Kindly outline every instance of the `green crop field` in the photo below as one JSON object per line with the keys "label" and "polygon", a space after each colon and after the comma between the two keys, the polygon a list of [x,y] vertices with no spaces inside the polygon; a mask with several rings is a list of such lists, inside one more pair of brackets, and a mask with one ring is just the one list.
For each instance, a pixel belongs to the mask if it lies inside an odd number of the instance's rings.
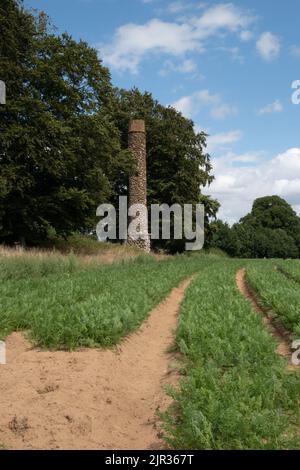
{"label": "green crop field", "polygon": [[[272,309],[272,315],[279,320],[286,329],[294,334],[295,338],[300,339],[300,267],[298,261],[275,261],[262,261],[252,262],[249,266],[247,272],[248,281],[251,286],[258,294],[263,306]],[[298,275],[299,282],[296,281]]]}
{"label": "green crop field", "polygon": [[261,318],[238,290],[235,277],[238,270],[245,267],[247,283],[256,291],[262,305],[272,309],[273,313],[295,337],[300,338],[300,265],[298,261],[234,260],[216,254],[182,255],[159,260],[147,256],[143,256],[109,265],[87,264],[74,255],[22,256],[0,256],[0,338],[4,339],[14,331],[24,331],[33,343],[43,348],[72,350],[81,347],[107,347],[118,343],[122,337],[139,327],[154,307],[185,279],[194,276],[180,310],[176,342],[180,358],[182,374],[179,387],[168,391],[174,399],[171,407],[161,415],[167,444],[175,448],[198,449],[291,449],[300,447],[298,428],[299,415],[300,378],[298,370],[290,371],[287,367],[287,361],[276,354],[277,343],[264,326]]}
{"label": "green crop field", "polygon": [[[286,370],[286,361],[275,354],[276,343],[263,326],[260,316],[253,312],[249,303],[242,297],[235,284],[235,272],[247,262],[226,260],[206,267],[197,278],[189,289],[181,311],[180,323],[177,335],[177,342],[183,356],[186,378],[182,381],[180,390],[173,394],[176,403],[165,417],[165,423],[169,436],[169,442],[177,448],[204,449],[271,449],[300,447],[296,429],[299,420],[298,399],[300,391],[299,373],[291,374]],[[252,271],[260,271],[261,263],[253,263],[248,268]],[[267,262],[266,269],[272,270],[274,264]]]}
{"label": "green crop field", "polygon": [[2,276],[0,288],[0,336],[2,340],[7,334],[17,330],[29,330],[30,336],[36,344],[50,348],[70,349],[80,346],[106,346],[114,344],[123,336],[138,327],[153,307],[157,304],[181,281],[194,273],[213,258],[179,256],[174,260],[165,260],[158,262],[149,257],[141,257],[129,262],[123,262],[107,266],[83,266],[71,256],[64,260],[59,257],[46,259],[10,258],[0,261]]}

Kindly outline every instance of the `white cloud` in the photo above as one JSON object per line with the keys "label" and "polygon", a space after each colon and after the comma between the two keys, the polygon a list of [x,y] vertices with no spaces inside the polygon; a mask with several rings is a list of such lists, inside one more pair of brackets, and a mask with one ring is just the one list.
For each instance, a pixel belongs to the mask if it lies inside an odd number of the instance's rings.
{"label": "white cloud", "polygon": [[[168,72],[177,72],[185,74],[191,74],[194,76],[197,71],[197,65],[193,60],[189,59],[186,59],[179,63],[175,63],[174,61],[170,60],[165,61],[163,67],[160,72],[161,75],[164,76],[168,74]],[[203,78],[203,75],[197,75],[198,78]]]}
{"label": "white cloud", "polygon": [[238,33],[250,24],[254,20],[247,12],[230,3],[228,4],[222,4],[210,7],[199,16],[172,22],[167,22],[157,19],[153,19],[144,24],[129,23],[118,28],[111,43],[99,46],[99,51],[105,63],[113,68],[123,71],[128,70],[133,73],[137,72],[141,60],[148,54],[153,53],[166,54],[176,56],[184,55],[188,52],[196,51],[200,52],[205,49],[205,42],[208,38],[223,33]]}
{"label": "white cloud", "polygon": [[213,118],[218,120],[222,120],[229,116],[231,116],[237,114],[237,108],[233,106],[226,104],[224,104],[220,102],[218,105],[212,107],[211,111],[210,113]]}
{"label": "white cloud", "polygon": [[186,9],[190,7],[189,3],[188,5],[182,1],[175,1],[171,3],[170,3],[168,7],[168,11],[171,13],[175,13],[173,14],[179,13],[186,10]]}
{"label": "white cloud", "polygon": [[203,126],[199,124],[194,124],[194,129],[195,133],[202,133],[202,132],[206,134],[207,135],[209,135],[209,130]]}
{"label": "white cloud", "polygon": [[128,24],[123,26],[118,29],[114,39],[113,44],[105,46],[100,50],[106,63],[112,67],[121,70],[128,70],[134,73],[138,72],[138,67],[141,60],[145,54],[150,52],[163,53],[176,56],[198,49],[199,53],[201,49],[197,41],[191,33],[189,25],[164,22],[155,18],[144,25]]}
{"label": "white cloud", "polygon": [[[234,223],[251,210],[252,203],[257,197],[261,197],[269,195],[278,195],[284,198],[294,206],[295,210],[300,210],[300,148],[291,148],[285,152],[276,156],[270,160],[266,161],[263,152],[255,152],[238,156],[231,153],[227,154],[222,157],[213,159],[214,171],[216,178],[210,187],[206,192],[219,200],[222,205],[219,216],[230,223]],[[246,164],[242,166],[237,166],[235,162],[241,162]]]}
{"label": "white cloud", "polygon": [[207,141],[207,146],[208,152],[212,152],[218,149],[223,149],[230,144],[234,143],[238,141],[242,138],[242,132],[238,130],[233,131],[220,133],[214,135],[208,136]]}
{"label": "white cloud", "polygon": [[281,113],[283,110],[283,106],[279,100],[275,100],[274,102],[260,109],[258,113],[259,115],[272,114],[277,113]]}
{"label": "white cloud", "polygon": [[243,30],[245,31],[241,31],[240,35],[240,39],[245,42],[249,41],[253,38],[253,34],[252,32],[248,30]]}
{"label": "white cloud", "polygon": [[300,46],[299,46],[294,45],[290,47],[290,51],[291,55],[293,55],[295,57],[299,58],[300,56]]}
{"label": "white cloud", "polygon": [[262,152],[247,152],[243,154],[239,155],[231,154],[231,157],[229,153],[229,155],[233,163],[242,163],[246,164],[255,163],[259,161],[265,154],[265,153],[261,151]]}
{"label": "white cloud", "polygon": [[211,116],[215,119],[223,119],[231,115],[236,114],[237,110],[236,107],[223,103],[222,98],[217,94],[212,94],[207,90],[201,90],[187,96],[184,96],[172,104],[173,107],[179,111],[185,116],[190,118],[198,114],[199,111],[204,107],[209,107]]}
{"label": "white cloud", "polygon": [[236,32],[248,25],[253,21],[253,18],[244,11],[232,4],[221,4],[211,7],[205,11],[201,17],[192,19],[196,29],[196,33],[201,39],[213,35],[223,30],[227,30],[231,32]]}
{"label": "white cloud", "polygon": [[176,14],[181,13],[185,11],[193,9],[193,10],[198,9],[202,9],[204,8],[208,5],[204,2],[194,3],[184,0],[178,0],[170,3],[167,8],[168,12],[172,14]]}
{"label": "white cloud", "polygon": [[183,73],[188,73],[195,72],[197,69],[197,65],[194,61],[190,59],[187,59],[177,66],[177,70]]}
{"label": "white cloud", "polygon": [[243,64],[245,60],[243,55],[241,54],[240,49],[240,48],[236,46],[234,47],[226,47],[222,46],[217,48],[218,50],[223,51],[229,53],[232,59],[233,60]]}
{"label": "white cloud", "polygon": [[258,52],[263,59],[270,62],[279,56],[281,48],[281,46],[279,38],[270,32],[264,32],[257,41],[256,46]]}

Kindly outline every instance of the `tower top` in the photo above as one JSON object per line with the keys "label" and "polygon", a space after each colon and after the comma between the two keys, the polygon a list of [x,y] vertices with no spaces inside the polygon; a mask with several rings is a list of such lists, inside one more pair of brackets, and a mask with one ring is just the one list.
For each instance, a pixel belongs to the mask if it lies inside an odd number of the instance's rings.
{"label": "tower top", "polygon": [[131,120],[129,124],[129,133],[145,133],[145,121],[140,119],[134,119],[136,120]]}

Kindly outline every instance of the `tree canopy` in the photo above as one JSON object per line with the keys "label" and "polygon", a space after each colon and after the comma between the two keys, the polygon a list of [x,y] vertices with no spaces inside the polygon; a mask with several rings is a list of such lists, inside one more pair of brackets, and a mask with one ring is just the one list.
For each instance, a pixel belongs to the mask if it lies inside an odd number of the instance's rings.
{"label": "tree canopy", "polygon": [[53,30],[45,13],[35,14],[26,10],[21,0],[2,0],[0,7],[0,77],[7,84],[7,104],[0,109],[0,242],[12,242],[24,239],[27,243],[34,244],[56,235],[67,236],[70,232],[90,230],[95,227],[95,214],[98,204],[117,200],[117,195],[127,193],[128,177],[134,170],[134,161],[127,147],[128,120],[132,117],[144,118],[147,122],[149,203],[190,203],[205,202],[208,215],[215,215],[219,203],[201,195],[200,189],[212,181],[210,158],[205,151],[206,134],[194,132],[193,123],[172,108],[163,106],[153,99],[150,93],[141,93],[137,90],[128,91],[113,89],[109,71],[102,63],[96,50],[83,41],[76,41],[66,33],[59,35]]}
{"label": "tree canopy", "polygon": [[23,9],[20,1],[4,0],[0,7],[0,21],[2,26],[0,30],[0,75],[7,85],[7,105],[0,109],[1,124],[0,145],[0,179],[1,183],[0,206],[0,240],[12,241],[24,238],[31,243],[35,243],[56,233],[66,235],[72,231],[90,229],[97,205],[110,199],[116,188],[118,173],[131,170],[132,162],[128,153],[121,150],[119,132],[113,121],[113,90],[108,69],[101,64],[96,51],[82,41],[76,42],[67,33],[59,36],[49,32],[47,17],[43,14],[36,18]]}
{"label": "tree canopy", "polygon": [[[173,108],[163,106],[147,92],[142,93],[137,89],[128,90],[115,90],[116,102],[116,109],[115,113],[116,123],[121,132],[123,149],[127,147],[127,141],[128,123],[130,118],[145,119],[147,127],[147,166],[148,188],[148,204],[155,204],[191,204],[204,203],[206,210],[207,222],[209,217],[214,217],[219,207],[218,203],[209,197],[202,194],[201,189],[210,184],[213,180],[210,157],[206,151],[206,136],[204,132],[197,133],[194,129],[194,124]],[[174,240],[167,244],[174,251],[183,249],[184,241],[176,243]],[[160,242],[155,245],[166,246],[165,243]],[[207,237],[209,227],[207,223]]]}
{"label": "tree canopy", "polygon": [[212,228],[214,233],[212,245],[220,248],[226,251],[231,255],[246,258],[298,258],[300,255],[300,219],[290,205],[283,199],[278,196],[270,196],[256,199],[253,204],[252,211],[231,228],[226,224],[220,221],[214,224]]}

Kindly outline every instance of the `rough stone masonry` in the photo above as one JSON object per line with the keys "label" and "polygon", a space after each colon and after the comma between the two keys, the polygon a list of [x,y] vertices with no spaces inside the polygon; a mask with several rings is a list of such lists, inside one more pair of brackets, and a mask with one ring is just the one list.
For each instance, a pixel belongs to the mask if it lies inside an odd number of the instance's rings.
{"label": "rough stone masonry", "polygon": [[[136,174],[130,177],[129,184],[129,207],[135,204],[140,204],[147,208],[147,173],[146,150],[146,133],[144,120],[131,120],[129,126],[128,146],[132,153],[136,161],[137,166],[137,170]],[[141,211],[135,218],[135,223],[139,223],[139,233],[140,235],[138,239],[128,236],[128,245],[136,246],[145,251],[150,253],[150,240],[148,228],[148,218],[147,211]]]}

